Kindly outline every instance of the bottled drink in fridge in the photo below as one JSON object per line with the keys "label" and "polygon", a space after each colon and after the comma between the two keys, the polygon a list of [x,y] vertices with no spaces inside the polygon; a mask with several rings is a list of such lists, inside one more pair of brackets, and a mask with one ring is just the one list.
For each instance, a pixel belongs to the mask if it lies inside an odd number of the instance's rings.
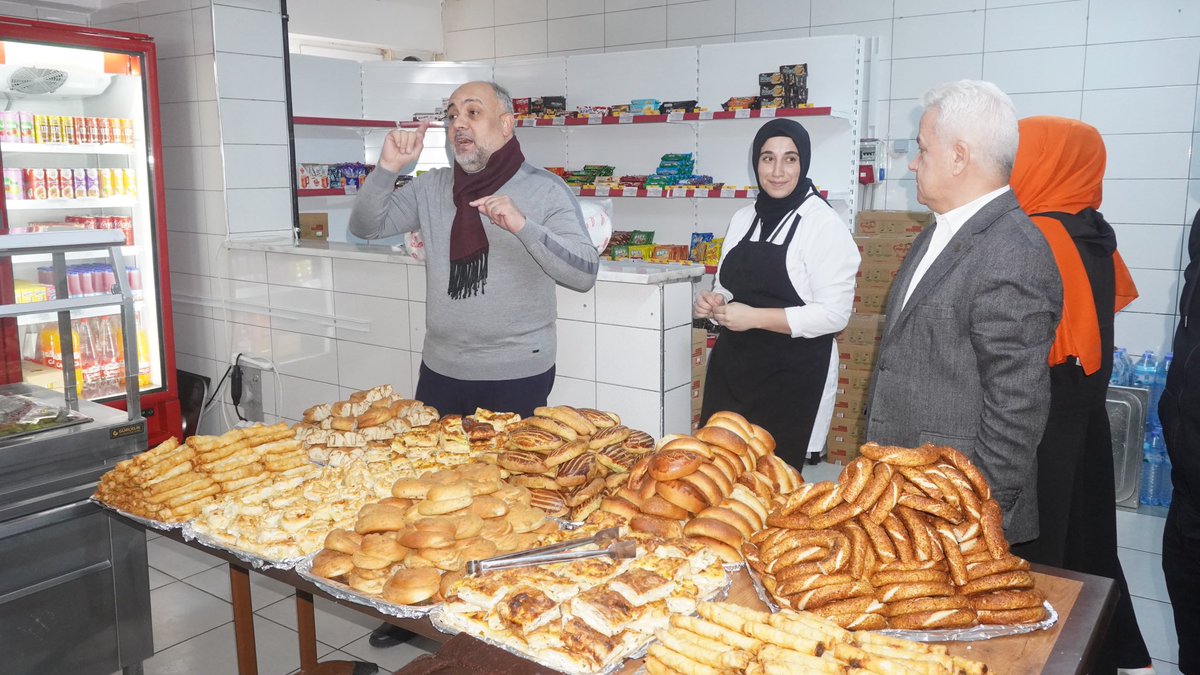
{"label": "bottled drink in fridge", "polygon": [[118,350],[116,336],[120,330],[114,332],[113,325],[114,317],[96,317],[93,338],[95,342],[97,360],[101,371],[101,389],[104,396],[119,394],[123,389],[122,373],[123,369],[123,359],[121,354]]}
{"label": "bottled drink in fridge", "polygon": [[1164,459],[1163,447],[1161,433],[1153,429],[1146,437],[1140,486],[1139,503],[1143,505],[1160,505],[1163,491],[1162,487]]}
{"label": "bottled drink in fridge", "polygon": [[138,366],[138,373],[139,387],[143,389],[151,387],[153,385],[151,373],[151,365],[149,360],[150,352],[150,345],[141,319],[140,310],[137,310],[135,315],[136,323],[136,335]]}
{"label": "bottled drink in fridge", "polygon": [[92,325],[86,320],[77,321],[76,329],[79,339],[79,364],[82,376],[82,394],[84,398],[92,399],[101,397],[105,395],[102,382],[103,370],[97,355],[96,342]]}

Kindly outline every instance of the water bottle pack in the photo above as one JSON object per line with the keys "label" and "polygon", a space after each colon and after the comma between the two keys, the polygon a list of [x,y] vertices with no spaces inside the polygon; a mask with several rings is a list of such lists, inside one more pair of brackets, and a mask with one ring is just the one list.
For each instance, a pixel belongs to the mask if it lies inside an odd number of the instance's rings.
{"label": "water bottle pack", "polygon": [[1140,504],[1152,506],[1169,506],[1172,494],[1171,473],[1171,467],[1169,459],[1166,455],[1161,430],[1156,429],[1149,432],[1145,441],[1139,499]]}

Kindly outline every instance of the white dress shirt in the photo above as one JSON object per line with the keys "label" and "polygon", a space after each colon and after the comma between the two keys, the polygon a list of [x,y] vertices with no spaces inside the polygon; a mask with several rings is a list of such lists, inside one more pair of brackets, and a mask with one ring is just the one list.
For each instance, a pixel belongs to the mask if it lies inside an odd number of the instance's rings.
{"label": "white dress shirt", "polygon": [[942,214],[935,214],[936,224],[925,253],[915,270],[905,294],[901,309],[906,305],[914,290],[925,274],[953,237],[965,223],[987,204],[1010,189],[1007,184],[997,190],[987,193],[968,203]]}

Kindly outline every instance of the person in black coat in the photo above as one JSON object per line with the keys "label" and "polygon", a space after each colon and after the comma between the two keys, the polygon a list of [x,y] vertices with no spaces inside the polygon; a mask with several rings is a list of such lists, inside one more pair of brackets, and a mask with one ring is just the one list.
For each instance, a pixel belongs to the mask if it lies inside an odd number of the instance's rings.
{"label": "person in black coat", "polygon": [[1180,303],[1180,321],[1174,337],[1173,358],[1158,409],[1167,451],[1172,464],[1173,497],[1165,523],[1162,552],[1162,562],[1168,593],[1172,604],[1179,646],[1178,666],[1182,673],[1200,673],[1200,294],[1196,291],[1200,282],[1200,211],[1192,222],[1188,245],[1190,261],[1184,273],[1185,280]]}

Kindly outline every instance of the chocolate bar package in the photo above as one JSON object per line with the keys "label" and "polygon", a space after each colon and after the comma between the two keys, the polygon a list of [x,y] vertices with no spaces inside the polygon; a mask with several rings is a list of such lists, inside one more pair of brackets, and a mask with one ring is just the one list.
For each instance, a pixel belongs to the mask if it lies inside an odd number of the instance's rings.
{"label": "chocolate bar package", "polygon": [[776,70],[775,72],[759,73],[758,78],[758,83],[760,87],[767,86],[772,86],[782,84],[782,73]]}
{"label": "chocolate bar package", "polygon": [[565,96],[541,96],[543,114],[555,114],[565,112],[566,108],[566,100]]}

